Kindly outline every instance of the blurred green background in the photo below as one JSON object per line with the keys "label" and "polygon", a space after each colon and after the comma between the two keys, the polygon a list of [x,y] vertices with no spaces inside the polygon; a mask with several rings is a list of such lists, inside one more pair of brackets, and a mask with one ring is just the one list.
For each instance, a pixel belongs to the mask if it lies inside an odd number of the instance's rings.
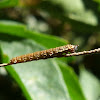
{"label": "blurred green background", "polygon": [[[35,51],[39,51],[45,49],[53,48],[59,46],[69,44],[79,45],[78,50],[76,51],[92,50],[90,49],[100,48],[100,0],[0,0],[0,63],[7,62],[12,58],[27,53],[31,53]],[[100,53],[91,55],[84,56],[64,58],[56,58],[31,62],[27,63],[14,65],[12,66],[8,66],[4,68],[0,68],[0,100],[100,100]]]}

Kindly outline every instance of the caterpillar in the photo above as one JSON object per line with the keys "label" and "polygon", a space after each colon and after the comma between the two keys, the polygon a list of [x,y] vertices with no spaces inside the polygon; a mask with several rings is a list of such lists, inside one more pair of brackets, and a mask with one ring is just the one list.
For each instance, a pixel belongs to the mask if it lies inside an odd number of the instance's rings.
{"label": "caterpillar", "polygon": [[11,59],[9,65],[14,64],[26,62],[35,60],[44,59],[56,57],[61,57],[65,54],[64,53],[66,54],[70,52],[70,53],[74,53],[75,51],[76,50],[77,50],[78,45],[73,45],[69,44],[67,45],[58,47],[49,49],[47,50],[38,51],[33,53],[27,54],[13,58]]}
{"label": "caterpillar", "polygon": [[[71,53],[75,53],[75,52],[77,49],[78,45],[73,45],[69,44],[67,45],[58,47],[49,49],[47,50],[38,51],[33,53],[27,54],[20,56],[15,57],[11,59],[9,63],[6,63],[0,64],[0,68],[1,67],[14,64],[28,62],[28,61],[32,61],[42,59],[44,59],[56,57],[66,57],[67,55],[67,54]],[[68,56],[70,56],[69,54]]]}
{"label": "caterpillar", "polygon": [[[74,52],[78,49],[76,48],[80,45],[74,45],[68,44],[70,45],[67,45],[59,47],[53,48],[46,50],[36,52],[24,55],[16,57],[11,59],[9,63],[6,63],[0,64],[0,68],[1,67],[14,64],[26,62],[35,60],[44,59],[56,57],[66,57],[75,56],[84,55],[96,53],[100,53],[100,48],[92,50],[79,52]],[[69,51],[70,53],[71,54],[68,53]]]}

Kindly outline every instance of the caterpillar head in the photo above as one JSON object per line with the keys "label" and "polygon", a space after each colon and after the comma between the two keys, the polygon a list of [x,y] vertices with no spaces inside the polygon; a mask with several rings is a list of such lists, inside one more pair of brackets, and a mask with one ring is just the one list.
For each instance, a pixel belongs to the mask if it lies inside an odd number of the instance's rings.
{"label": "caterpillar head", "polygon": [[68,52],[73,53],[77,50],[79,45],[73,45],[69,44],[68,46],[67,44],[68,50]]}

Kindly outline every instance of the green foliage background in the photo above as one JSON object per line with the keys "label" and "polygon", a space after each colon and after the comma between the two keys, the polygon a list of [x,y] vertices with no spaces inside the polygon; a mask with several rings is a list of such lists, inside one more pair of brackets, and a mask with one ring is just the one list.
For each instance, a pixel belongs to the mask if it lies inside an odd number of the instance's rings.
{"label": "green foliage background", "polygon": [[[7,63],[12,58],[17,56],[42,50],[68,44],[76,44],[80,45],[79,50],[80,51],[84,50],[88,50],[100,47],[100,22],[99,18],[100,12],[99,6],[100,0],[90,0],[92,1],[86,0],[23,0],[1,0],[0,3],[0,63]],[[12,99],[19,100],[99,100],[100,98],[100,58],[100,54],[94,54],[96,55],[82,56],[78,57],[60,58],[55,58],[43,60],[36,61],[8,66],[0,68],[0,99],[3,100],[14,100]]]}

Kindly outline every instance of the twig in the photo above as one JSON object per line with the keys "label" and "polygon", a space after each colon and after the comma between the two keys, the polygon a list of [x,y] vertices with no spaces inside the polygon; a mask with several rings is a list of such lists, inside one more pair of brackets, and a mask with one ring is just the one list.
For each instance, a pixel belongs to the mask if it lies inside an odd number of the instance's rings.
{"label": "twig", "polygon": [[88,51],[76,52],[64,55],[64,57],[77,56],[83,55],[87,55],[91,54],[98,53],[100,52],[100,48],[99,48],[97,49],[96,49]]}
{"label": "twig", "polygon": [[2,63],[4,64],[0,64],[0,67],[4,67],[5,66],[10,65],[12,64],[6,63]]}
{"label": "twig", "polygon": [[[89,55],[89,54],[99,53],[100,52],[100,48],[97,49],[91,50],[90,51],[74,52],[74,53],[66,54],[66,55],[61,55],[60,57],[70,57],[71,56]],[[10,62],[10,63],[3,63],[3,64],[0,64],[0,67],[3,67],[8,65],[18,64],[18,63],[12,63]],[[24,62],[20,62],[20,63],[24,63]],[[47,59],[51,57],[46,58]],[[39,59],[36,59],[39,60]],[[52,57],[52,58],[54,58]],[[56,56],[57,57],[57,56]],[[42,58],[43,59],[43,58]],[[44,59],[45,59],[45,58]],[[10,61],[11,61],[11,60]]]}

